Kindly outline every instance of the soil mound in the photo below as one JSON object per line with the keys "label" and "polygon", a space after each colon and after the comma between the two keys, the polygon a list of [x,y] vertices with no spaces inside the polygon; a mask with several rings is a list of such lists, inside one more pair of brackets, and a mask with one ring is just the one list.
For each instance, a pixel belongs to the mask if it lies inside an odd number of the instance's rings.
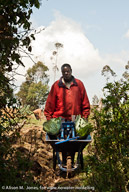
{"label": "soil mound", "polygon": [[57,179],[55,173],[52,168],[53,160],[52,161],[53,155],[51,146],[46,143],[45,140],[45,135],[46,135],[41,126],[33,126],[29,127],[25,125],[24,126],[20,131],[21,138],[12,146],[18,151],[22,154],[27,157],[29,157],[29,159],[33,161],[31,172],[33,174],[34,178],[34,180],[39,182],[41,185],[46,186],[52,186],[54,185],[54,181]]}

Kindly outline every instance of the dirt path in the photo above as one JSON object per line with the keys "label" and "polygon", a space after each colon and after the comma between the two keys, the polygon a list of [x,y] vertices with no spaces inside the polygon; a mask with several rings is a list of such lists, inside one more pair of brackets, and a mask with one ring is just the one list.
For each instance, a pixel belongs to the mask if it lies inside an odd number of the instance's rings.
{"label": "dirt path", "polygon": [[[16,148],[25,155],[29,156],[32,161],[34,162],[31,172],[34,176],[34,180],[39,182],[42,186],[47,187],[51,187],[49,188],[55,187],[55,191],[57,191],[56,189],[60,186],[64,187],[65,186],[75,186],[79,182],[78,175],[76,175],[69,179],[66,179],[66,174],[59,173],[60,171],[58,167],[58,165],[56,171],[53,170],[53,162],[52,157],[53,159],[52,147],[48,144],[45,141],[45,133],[43,130],[42,126],[38,126],[32,125],[34,126],[29,127],[25,125],[21,130],[20,133],[21,137],[18,141],[14,146]],[[47,189],[47,191],[54,191],[54,189],[50,190]],[[58,191],[60,191],[59,188]]]}

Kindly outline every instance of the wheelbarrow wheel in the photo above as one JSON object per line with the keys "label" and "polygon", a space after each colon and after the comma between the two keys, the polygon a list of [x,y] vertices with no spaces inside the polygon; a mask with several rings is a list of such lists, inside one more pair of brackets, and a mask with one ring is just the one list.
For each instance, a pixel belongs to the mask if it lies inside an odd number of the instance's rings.
{"label": "wheelbarrow wheel", "polygon": [[72,163],[71,156],[69,155],[67,155],[67,178],[71,177],[71,171],[70,171],[72,168]]}

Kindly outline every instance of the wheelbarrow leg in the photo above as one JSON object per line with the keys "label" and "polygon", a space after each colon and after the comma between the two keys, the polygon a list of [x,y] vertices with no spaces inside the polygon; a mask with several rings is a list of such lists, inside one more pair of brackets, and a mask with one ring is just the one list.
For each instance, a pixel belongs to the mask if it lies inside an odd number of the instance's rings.
{"label": "wheelbarrow leg", "polygon": [[56,164],[57,158],[55,150],[53,150],[53,169],[56,170]]}
{"label": "wheelbarrow leg", "polygon": [[80,155],[80,159],[81,169],[84,169],[83,158],[83,152],[81,150]]}

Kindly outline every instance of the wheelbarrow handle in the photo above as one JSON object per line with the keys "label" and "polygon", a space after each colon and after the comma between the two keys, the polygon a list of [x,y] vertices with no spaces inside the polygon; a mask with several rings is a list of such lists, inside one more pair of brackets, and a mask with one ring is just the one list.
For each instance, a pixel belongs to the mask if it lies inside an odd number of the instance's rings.
{"label": "wheelbarrow handle", "polygon": [[64,140],[57,142],[54,144],[59,144],[67,142],[71,140],[75,140],[79,138],[79,136],[78,136],[76,137],[75,137]]}

